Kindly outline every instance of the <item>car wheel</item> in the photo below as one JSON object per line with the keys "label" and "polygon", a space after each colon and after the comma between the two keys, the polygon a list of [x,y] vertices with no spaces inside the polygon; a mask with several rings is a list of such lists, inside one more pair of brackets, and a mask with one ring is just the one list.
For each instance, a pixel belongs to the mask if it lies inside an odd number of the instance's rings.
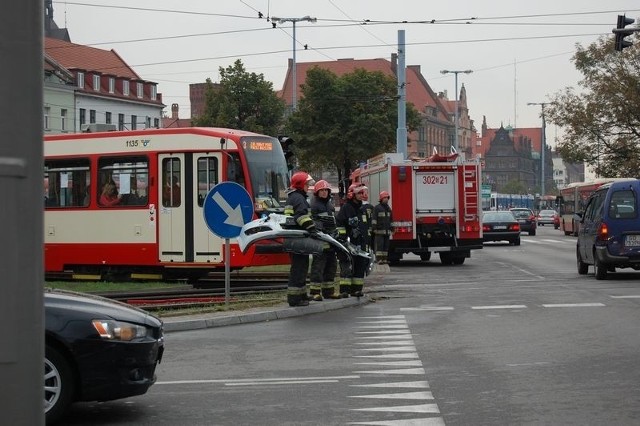
{"label": "car wheel", "polygon": [[444,265],[449,265],[453,263],[453,258],[450,252],[441,252],[440,255],[441,264]]}
{"label": "car wheel", "polygon": [[559,225],[554,225],[554,229],[558,230],[560,227]]}
{"label": "car wheel", "polygon": [[607,266],[603,264],[598,260],[597,256],[594,255],[594,264],[595,276],[597,280],[602,280],[606,279],[608,270],[607,271]]}
{"label": "car wheel", "polygon": [[587,264],[583,262],[579,253],[579,251],[577,248],[576,252],[577,262],[577,266],[578,274],[582,275],[586,275],[588,272],[588,264]]}
{"label": "car wheel", "polygon": [[516,246],[520,246],[521,242],[520,238],[519,237],[514,240],[513,241],[513,245]]}
{"label": "car wheel", "polygon": [[62,416],[68,407],[73,401],[75,391],[75,387],[73,373],[69,364],[63,355],[57,350],[51,346],[47,345],[45,349],[44,372],[44,400],[46,423],[54,423]]}
{"label": "car wheel", "polygon": [[536,230],[531,230],[533,231],[529,231],[528,234],[530,236],[535,236],[536,234]]}

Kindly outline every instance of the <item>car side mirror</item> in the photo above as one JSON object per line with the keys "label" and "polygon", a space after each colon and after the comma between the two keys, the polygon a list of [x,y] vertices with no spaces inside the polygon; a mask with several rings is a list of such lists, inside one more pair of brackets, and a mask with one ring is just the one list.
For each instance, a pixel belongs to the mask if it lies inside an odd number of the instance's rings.
{"label": "car side mirror", "polygon": [[578,212],[574,214],[574,220],[578,220],[576,221],[581,222],[583,221],[583,214],[582,212]]}

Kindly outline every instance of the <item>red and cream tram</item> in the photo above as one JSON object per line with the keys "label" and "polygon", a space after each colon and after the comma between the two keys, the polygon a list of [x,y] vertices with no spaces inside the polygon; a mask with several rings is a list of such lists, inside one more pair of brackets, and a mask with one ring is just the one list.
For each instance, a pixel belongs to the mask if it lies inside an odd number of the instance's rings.
{"label": "red and cream tram", "polygon": [[[79,277],[109,279],[130,279],[198,278],[213,270],[224,267],[224,240],[211,233],[205,222],[202,209],[204,198],[213,186],[224,181],[234,181],[244,186],[253,198],[257,217],[270,212],[282,211],[281,204],[288,186],[288,169],[280,142],[276,138],[243,131],[218,128],[173,128],[95,133],[87,133],[46,136],[44,143],[44,204],[45,273],[71,273]],[[232,238],[230,266],[234,269],[252,265],[287,264],[290,258],[275,245],[257,245],[244,255]]]}

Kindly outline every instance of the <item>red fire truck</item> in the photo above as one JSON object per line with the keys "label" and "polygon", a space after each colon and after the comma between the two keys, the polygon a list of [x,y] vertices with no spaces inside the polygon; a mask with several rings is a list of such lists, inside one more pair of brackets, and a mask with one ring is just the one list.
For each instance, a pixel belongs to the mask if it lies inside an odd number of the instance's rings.
{"label": "red fire truck", "polygon": [[352,174],[352,181],[360,181],[368,187],[373,203],[381,190],[390,192],[394,232],[390,241],[389,262],[393,264],[400,261],[404,253],[413,253],[419,255],[422,260],[428,261],[433,253],[438,253],[442,264],[460,265],[469,257],[471,249],[482,249],[481,194],[481,166],[479,160],[466,161],[462,154],[455,153],[448,156],[441,156],[437,154],[425,159],[404,160],[402,154],[386,153],[374,157]]}

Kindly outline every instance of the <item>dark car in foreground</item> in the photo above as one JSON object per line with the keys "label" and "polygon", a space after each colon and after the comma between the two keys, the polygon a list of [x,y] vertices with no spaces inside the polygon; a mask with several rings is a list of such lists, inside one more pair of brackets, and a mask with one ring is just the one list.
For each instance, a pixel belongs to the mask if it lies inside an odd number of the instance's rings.
{"label": "dark car in foreground", "polygon": [[560,225],[560,218],[558,214],[555,210],[550,209],[546,209],[540,211],[537,216],[537,221],[538,225],[543,226],[546,224],[554,226],[554,229],[559,229]]}
{"label": "dark car in foreground", "polygon": [[512,212],[508,211],[492,211],[483,213],[483,242],[503,241],[507,241],[511,244],[516,245],[520,245],[520,225]]}
{"label": "dark car in foreground", "polygon": [[60,419],[71,403],[79,401],[106,401],[144,394],[156,381],[155,370],[162,357],[164,346],[162,322],[154,316],[144,311],[116,301],[80,293],[46,289],[44,295],[45,322],[44,403],[47,423],[54,423]]}
{"label": "dark car in foreground", "polygon": [[579,214],[580,220],[576,252],[578,274],[587,275],[589,265],[593,265],[596,279],[601,280],[606,278],[609,272],[615,272],[616,268],[631,268],[635,270],[640,270],[640,225],[639,206],[640,181],[634,181],[615,182],[601,186],[590,197],[583,213]]}
{"label": "dark car in foreground", "polygon": [[510,210],[514,215],[520,225],[521,232],[528,232],[528,235],[535,236],[537,227],[536,217],[532,210],[525,208],[511,208]]}

